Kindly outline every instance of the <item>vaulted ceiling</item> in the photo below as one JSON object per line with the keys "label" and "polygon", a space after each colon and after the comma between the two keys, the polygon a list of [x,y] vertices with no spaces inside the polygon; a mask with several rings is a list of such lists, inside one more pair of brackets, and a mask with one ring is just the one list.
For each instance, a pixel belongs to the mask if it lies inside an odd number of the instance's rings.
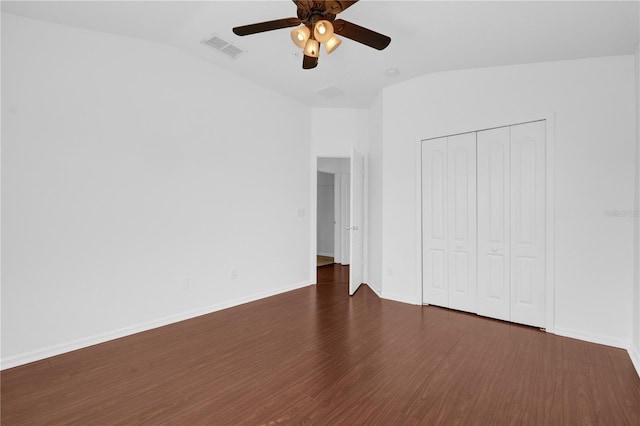
{"label": "vaulted ceiling", "polygon": [[[639,39],[639,1],[511,1],[507,2],[461,1],[387,1],[361,0],[338,17],[390,36],[393,40],[387,49],[378,51],[347,39],[330,57],[322,51],[317,69],[302,70],[302,53],[291,41],[289,28],[240,38],[231,32],[232,27],[262,21],[296,16],[296,6],[290,0],[262,1],[2,1],[2,11],[71,26],[134,37],[169,45],[206,60],[310,106],[366,107],[383,87],[429,73],[471,68],[627,54],[634,52]],[[233,59],[200,42],[214,33],[247,53]],[[390,77],[385,72],[390,69],[399,69],[399,76]]]}

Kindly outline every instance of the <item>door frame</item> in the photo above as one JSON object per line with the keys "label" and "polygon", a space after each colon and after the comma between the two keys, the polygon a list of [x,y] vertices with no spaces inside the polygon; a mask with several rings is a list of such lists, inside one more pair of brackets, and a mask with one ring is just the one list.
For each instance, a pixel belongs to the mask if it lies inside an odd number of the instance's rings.
{"label": "door frame", "polygon": [[[349,222],[349,215],[345,212],[349,209],[350,199],[349,187],[350,179],[350,173],[341,172],[325,168],[318,168],[316,173],[322,173],[334,175],[334,257],[335,263],[339,263],[342,265],[349,265],[349,254],[348,235],[345,231],[344,224]],[[320,158],[332,158],[346,160],[348,158],[327,157]],[[317,227],[317,217],[318,205],[316,204],[316,225]],[[317,191],[316,193],[316,202],[317,204]]]}
{"label": "door frame", "polygon": [[424,296],[423,291],[423,270],[422,259],[423,249],[422,234],[423,230],[422,221],[422,143],[427,140],[467,133],[476,132],[538,121],[546,120],[545,134],[545,240],[545,331],[551,333],[555,333],[555,201],[555,111],[536,114],[527,114],[508,120],[500,119],[475,129],[458,128],[420,138],[415,142],[416,188],[415,196],[416,204],[416,227],[419,233],[416,243],[416,272],[418,289],[417,293],[420,299],[418,304],[423,305]]}

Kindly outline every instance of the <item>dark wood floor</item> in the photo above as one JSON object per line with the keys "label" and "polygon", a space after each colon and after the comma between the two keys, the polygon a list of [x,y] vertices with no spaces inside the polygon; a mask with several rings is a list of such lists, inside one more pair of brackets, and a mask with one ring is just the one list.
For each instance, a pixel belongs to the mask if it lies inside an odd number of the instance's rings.
{"label": "dark wood floor", "polygon": [[347,295],[348,268],[336,266],[319,268],[319,285],[302,289],[1,372],[2,425],[61,424],[101,425],[122,424],[332,424],[575,424],[640,425],[640,381],[625,351],[547,334],[538,330],[433,307],[412,306],[380,299],[364,285],[352,298]]}

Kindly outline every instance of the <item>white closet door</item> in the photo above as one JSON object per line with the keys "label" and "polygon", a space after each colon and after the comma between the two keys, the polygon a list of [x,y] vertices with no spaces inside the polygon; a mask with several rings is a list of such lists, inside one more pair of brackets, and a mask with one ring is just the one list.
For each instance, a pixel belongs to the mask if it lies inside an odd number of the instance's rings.
{"label": "white closet door", "polygon": [[511,127],[511,237],[510,241],[511,251],[511,321],[544,328],[545,320],[545,206],[545,121],[539,121]]}
{"label": "white closet door", "polygon": [[510,129],[506,127],[477,133],[477,210],[478,242],[478,283],[477,314],[510,321],[510,264],[509,260],[510,176],[509,170],[510,152]]}
{"label": "white closet door", "polygon": [[447,191],[447,138],[442,138],[422,142],[422,203],[423,239],[423,303],[448,307],[448,273],[447,268],[446,245],[447,226],[446,219]]}
{"label": "white closet door", "polygon": [[476,256],[476,132],[448,137],[448,178],[447,251],[449,286],[449,307],[455,309],[471,312],[476,312]]}

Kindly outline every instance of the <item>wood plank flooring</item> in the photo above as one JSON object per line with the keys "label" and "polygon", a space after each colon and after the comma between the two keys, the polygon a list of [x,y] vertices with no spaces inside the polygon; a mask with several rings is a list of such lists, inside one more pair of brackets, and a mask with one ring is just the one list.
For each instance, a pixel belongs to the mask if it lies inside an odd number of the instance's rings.
{"label": "wood plank flooring", "polygon": [[547,334],[538,330],[439,308],[413,306],[380,299],[365,285],[352,297],[347,296],[348,267],[336,266],[319,268],[316,285],[1,372],[1,423],[5,425],[71,424],[86,425],[149,424],[380,424],[389,425],[412,424],[510,424],[551,425],[574,424],[640,425],[640,381],[625,351]]}

